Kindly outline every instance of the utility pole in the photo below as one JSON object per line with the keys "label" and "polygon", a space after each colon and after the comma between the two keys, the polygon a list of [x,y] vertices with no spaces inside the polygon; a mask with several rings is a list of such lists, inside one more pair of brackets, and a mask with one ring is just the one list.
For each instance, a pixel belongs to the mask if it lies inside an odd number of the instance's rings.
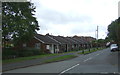
{"label": "utility pole", "polygon": [[97,27],[97,41],[98,39],[98,25]]}
{"label": "utility pole", "polygon": [[97,30],[97,50],[98,48],[98,25],[97,28],[96,32]]}
{"label": "utility pole", "polygon": [[97,29],[96,31],[95,29],[95,37],[97,40],[96,33]]}

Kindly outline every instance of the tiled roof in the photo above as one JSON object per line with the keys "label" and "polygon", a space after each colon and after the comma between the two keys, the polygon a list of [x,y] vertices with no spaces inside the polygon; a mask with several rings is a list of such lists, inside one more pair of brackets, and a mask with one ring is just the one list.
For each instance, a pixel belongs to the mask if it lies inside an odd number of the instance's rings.
{"label": "tiled roof", "polygon": [[86,44],[82,41],[80,40],[82,39],[73,38],[72,39],[76,41],[80,44]]}
{"label": "tiled roof", "polygon": [[83,36],[81,37],[77,36],[73,36],[73,38],[78,39],[85,43],[86,44],[90,44],[90,42],[86,40]]}
{"label": "tiled roof", "polygon": [[34,36],[39,39],[45,43],[48,44],[58,44],[60,43],[52,39],[45,35],[37,34]]}
{"label": "tiled roof", "polygon": [[72,44],[79,44],[79,42],[75,40],[71,37],[65,37],[66,41],[67,40]]}
{"label": "tiled roof", "polygon": [[88,44],[90,43],[86,40],[82,38],[80,39],[85,42],[87,44]]}
{"label": "tiled roof", "polygon": [[55,36],[47,34],[46,35],[36,34],[36,36],[35,37],[40,41],[47,44],[89,44],[89,42],[84,39],[80,37],[67,37],[59,36]]}
{"label": "tiled roof", "polygon": [[70,44],[70,42],[65,39],[64,38],[66,37],[59,36],[47,35],[48,36],[54,39],[60,43],[61,44]]}

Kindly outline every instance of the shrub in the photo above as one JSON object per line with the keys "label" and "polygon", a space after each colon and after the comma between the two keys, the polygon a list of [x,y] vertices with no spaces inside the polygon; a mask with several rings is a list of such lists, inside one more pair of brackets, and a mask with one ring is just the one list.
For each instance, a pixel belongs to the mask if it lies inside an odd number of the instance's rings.
{"label": "shrub", "polygon": [[18,57],[24,57],[36,55],[42,55],[43,54],[40,50],[36,49],[26,49],[18,50],[14,50],[11,48],[5,48],[7,49],[3,49],[2,52],[2,58],[5,59],[10,59]]}
{"label": "shrub", "polygon": [[13,48],[5,48],[3,49],[2,50],[2,58],[5,59],[15,58],[17,54],[17,51],[12,49]]}

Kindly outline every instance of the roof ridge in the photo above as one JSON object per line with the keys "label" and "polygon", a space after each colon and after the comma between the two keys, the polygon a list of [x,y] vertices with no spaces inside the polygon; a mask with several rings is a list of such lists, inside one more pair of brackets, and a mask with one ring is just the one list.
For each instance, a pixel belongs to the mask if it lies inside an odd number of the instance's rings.
{"label": "roof ridge", "polygon": [[45,36],[47,36],[51,39],[61,44],[61,43],[48,35]]}

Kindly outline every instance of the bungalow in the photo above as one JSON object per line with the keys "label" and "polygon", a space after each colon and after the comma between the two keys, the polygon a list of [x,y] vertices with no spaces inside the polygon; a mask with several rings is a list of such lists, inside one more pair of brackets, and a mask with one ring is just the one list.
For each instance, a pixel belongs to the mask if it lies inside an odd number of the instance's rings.
{"label": "bungalow", "polygon": [[85,44],[84,42],[79,39],[72,37],[73,40],[78,41],[76,42],[80,45],[78,45],[79,49],[83,49]]}
{"label": "bungalow", "polygon": [[59,52],[59,42],[56,41],[45,35],[37,34],[36,34],[33,39],[33,41],[32,39],[29,43],[23,44],[23,47],[29,48],[33,48],[41,50],[42,52],[49,53],[55,53]]}
{"label": "bungalow", "polygon": [[77,41],[72,39],[72,37],[66,37],[63,39],[65,39],[70,42],[70,48],[71,46],[70,50],[78,50],[80,48],[78,47],[79,43]]}
{"label": "bungalow", "polygon": [[46,35],[36,34],[32,40],[30,42],[22,44],[22,45],[21,49],[22,47],[25,48],[34,49],[32,48],[37,49],[42,51],[40,52],[49,53],[56,53],[67,52],[73,50],[79,50],[84,48],[88,48],[89,44],[90,43],[80,37],[77,36],[71,37],[55,36],[47,34]]}
{"label": "bungalow", "polygon": [[45,35],[49,37],[52,39],[57,40],[55,41],[59,42],[59,52],[68,52],[69,50],[69,46],[70,42],[69,42],[66,40],[65,40],[63,36],[55,36],[47,34]]}
{"label": "bungalow", "polygon": [[87,48],[89,47],[89,42],[82,38],[78,36],[73,36],[73,40],[74,39],[82,43],[81,46],[81,47],[86,49]]}
{"label": "bungalow", "polygon": [[80,37],[80,39],[86,43],[86,48],[88,48],[92,47],[92,44],[89,42],[92,42],[83,37]]}

